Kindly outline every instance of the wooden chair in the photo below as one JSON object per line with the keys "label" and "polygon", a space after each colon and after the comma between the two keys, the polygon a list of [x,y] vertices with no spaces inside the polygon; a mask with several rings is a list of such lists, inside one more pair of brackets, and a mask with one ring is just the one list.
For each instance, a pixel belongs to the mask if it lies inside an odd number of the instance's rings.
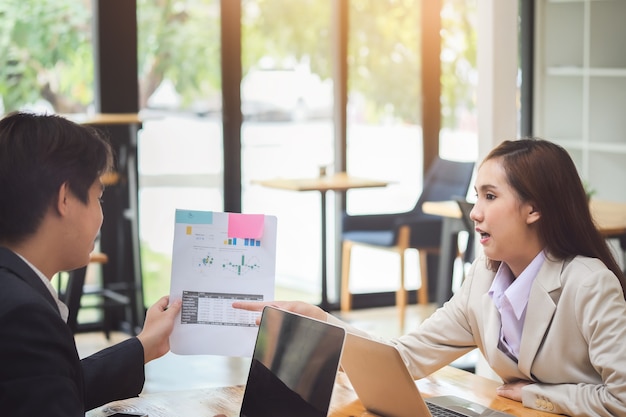
{"label": "wooden chair", "polygon": [[[342,247],[341,303],[341,311],[346,312],[352,310],[352,294],[349,287],[350,275],[351,253],[354,246],[374,247],[378,249],[386,250],[397,253],[400,258],[400,281],[398,289],[396,291],[396,305],[398,309],[400,327],[404,329],[405,316],[405,312],[408,301],[408,294],[405,284],[405,254],[407,249],[411,248],[410,241],[410,226],[404,225],[399,228],[397,244],[390,246],[377,246],[348,240],[344,240]],[[429,300],[428,291],[428,276],[427,259],[429,254],[438,255],[440,251],[440,247],[424,247],[418,249],[420,268],[421,285],[418,290],[417,297],[418,304],[428,304]]]}

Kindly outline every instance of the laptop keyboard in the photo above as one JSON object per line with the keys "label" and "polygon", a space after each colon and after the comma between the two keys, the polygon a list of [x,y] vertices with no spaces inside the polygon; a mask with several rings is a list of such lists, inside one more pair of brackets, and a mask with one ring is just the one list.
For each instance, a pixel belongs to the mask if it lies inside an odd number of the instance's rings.
{"label": "laptop keyboard", "polygon": [[465,415],[464,414],[453,411],[440,406],[439,405],[428,402],[426,402],[427,406],[429,409],[433,417],[465,417]]}

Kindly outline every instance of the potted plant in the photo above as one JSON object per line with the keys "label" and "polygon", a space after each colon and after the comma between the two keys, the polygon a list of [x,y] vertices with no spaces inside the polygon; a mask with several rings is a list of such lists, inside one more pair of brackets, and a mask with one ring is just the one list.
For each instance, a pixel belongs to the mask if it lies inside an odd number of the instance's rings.
{"label": "potted plant", "polygon": [[595,194],[596,194],[596,190],[588,181],[584,180],[583,181],[583,187],[584,187],[587,198],[588,203]]}

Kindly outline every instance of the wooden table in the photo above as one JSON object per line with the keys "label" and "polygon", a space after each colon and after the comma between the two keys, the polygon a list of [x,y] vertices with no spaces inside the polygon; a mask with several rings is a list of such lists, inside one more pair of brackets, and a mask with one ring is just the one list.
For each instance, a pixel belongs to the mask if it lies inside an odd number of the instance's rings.
{"label": "wooden table", "polygon": [[[626,203],[615,202],[599,200],[590,200],[590,210],[600,232],[607,237],[621,236],[626,234]],[[422,208],[425,213],[454,218],[461,218],[461,212],[456,201],[427,202],[423,204]]]}
{"label": "wooden table", "polygon": [[[121,401],[117,401],[87,412],[86,417],[104,417],[116,412],[142,412],[151,417],[177,417],[181,416],[212,417],[222,414],[227,417],[238,417],[245,386],[231,386],[227,387],[145,394],[139,397]],[[555,415],[523,407],[520,403],[496,395],[495,390],[499,383],[456,368],[448,366],[441,369],[430,376],[417,381],[417,385],[424,396],[454,395],[519,417],[546,417]],[[344,372],[339,372],[333,393],[329,417],[347,417],[373,415],[366,412],[353,390]]]}
{"label": "wooden table", "polygon": [[623,237],[626,233],[626,203],[613,202],[598,200],[591,200],[590,205],[590,210],[600,232],[607,238],[616,237]]}
{"label": "wooden table", "polygon": [[[422,207],[425,213],[444,217],[444,225],[442,234],[441,255],[439,266],[438,289],[437,301],[440,306],[451,297],[452,271],[452,266],[457,253],[453,237],[460,231],[467,229],[461,219],[462,214],[458,205],[455,201],[442,201],[440,202],[425,202]],[[626,203],[597,200],[590,200],[590,211],[601,234],[607,238],[619,238],[623,253],[626,250]]]}
{"label": "wooden table", "polygon": [[438,272],[436,303],[441,306],[452,297],[452,280],[454,264],[458,251],[458,233],[462,231],[474,232],[468,229],[462,218],[462,214],[457,202],[452,200],[450,201],[427,201],[423,203],[422,208],[423,212],[428,214],[442,216],[443,220],[440,249]]}
{"label": "wooden table", "polygon": [[91,125],[137,125],[143,123],[137,113],[94,113],[96,114],[82,115],[69,115],[68,117],[72,120],[77,123]]}
{"label": "wooden table", "polygon": [[327,250],[326,231],[327,227],[326,220],[326,194],[328,191],[341,192],[356,188],[362,188],[385,187],[389,182],[349,176],[345,171],[333,174],[327,175],[316,178],[284,179],[275,179],[252,181],[253,183],[272,188],[285,190],[298,191],[318,191],[321,195],[321,229],[322,233],[321,238],[322,243],[321,252],[321,298],[320,307],[325,310],[329,309],[327,282]]}
{"label": "wooden table", "polygon": [[424,213],[441,216],[443,217],[456,218],[460,219],[462,214],[458,205],[455,201],[449,200],[451,201],[427,201],[423,203],[422,208]]}

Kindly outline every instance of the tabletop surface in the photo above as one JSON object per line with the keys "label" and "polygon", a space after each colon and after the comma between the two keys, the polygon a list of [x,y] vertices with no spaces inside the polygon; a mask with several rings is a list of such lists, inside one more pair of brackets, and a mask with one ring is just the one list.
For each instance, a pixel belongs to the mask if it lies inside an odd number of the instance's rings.
{"label": "tabletop surface", "polygon": [[[176,417],[180,416],[211,417],[222,415],[228,417],[238,417],[244,391],[244,386],[232,386],[227,387],[145,394],[132,399],[117,401],[88,412],[86,417],[104,417],[116,412],[142,412],[151,417]],[[441,369],[430,376],[416,381],[417,385],[424,396],[455,395],[471,401],[521,417],[533,416],[538,417],[554,415],[526,408],[519,403],[496,395],[495,390],[500,383],[450,366]],[[342,417],[374,415],[366,412],[356,396],[344,372],[339,372],[333,393],[329,417]]]}
{"label": "tabletop surface", "polygon": [[[606,236],[622,235],[626,234],[626,203],[614,202],[599,200],[591,200],[590,205],[590,210],[599,230]],[[455,201],[442,201],[436,202],[428,201],[423,204],[422,208],[425,213],[455,218],[461,218],[461,213],[460,209]]]}
{"label": "tabletop surface", "polygon": [[349,175],[345,172],[338,172],[340,173],[331,174],[315,178],[279,178],[273,179],[252,181],[253,183],[272,188],[297,191],[345,191],[355,188],[364,188],[385,187],[390,183],[386,181],[356,177]]}
{"label": "tabletop surface", "polygon": [[423,203],[422,208],[424,213],[446,217],[457,218],[461,218],[461,211],[456,201],[449,200],[451,201],[427,201]]}
{"label": "tabletop surface", "polygon": [[74,115],[67,116],[73,121],[80,124],[91,125],[116,125],[137,124],[141,124],[141,120],[138,113],[94,113],[96,114]]}
{"label": "tabletop surface", "polygon": [[603,234],[608,236],[613,235],[621,235],[626,234],[626,203],[612,202],[592,199],[590,203],[590,207],[592,215],[599,229]]}

